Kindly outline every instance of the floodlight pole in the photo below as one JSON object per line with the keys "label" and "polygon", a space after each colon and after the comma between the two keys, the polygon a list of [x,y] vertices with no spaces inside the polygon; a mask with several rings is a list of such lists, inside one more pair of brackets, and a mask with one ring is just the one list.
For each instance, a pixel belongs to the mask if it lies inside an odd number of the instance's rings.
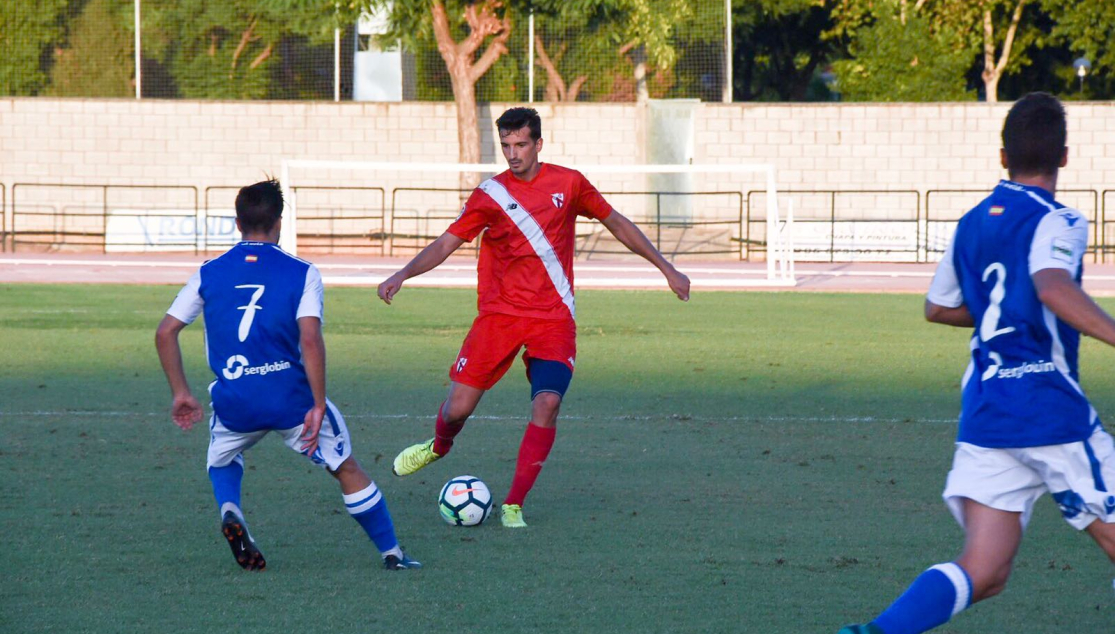
{"label": "floodlight pole", "polygon": [[534,99],[534,30],[534,14],[532,8],[528,20],[528,103],[533,103]]}
{"label": "floodlight pole", "polygon": [[334,101],[338,103],[341,99],[341,55],[340,51],[341,45],[341,29],[337,26],[334,30]]}
{"label": "floodlight pole", "polygon": [[135,50],[134,54],[135,60],[135,96],[137,100],[141,99],[142,91],[141,87],[142,81],[141,60],[142,62],[141,45],[141,0],[135,0],[134,5],[134,21],[135,31],[134,44]]}
{"label": "floodlight pole", "polygon": [[722,89],[722,101],[730,104],[733,100],[733,83],[732,79],[733,75],[732,56],[732,21],[731,0],[725,0],[726,21],[725,32],[725,72],[724,81]]}

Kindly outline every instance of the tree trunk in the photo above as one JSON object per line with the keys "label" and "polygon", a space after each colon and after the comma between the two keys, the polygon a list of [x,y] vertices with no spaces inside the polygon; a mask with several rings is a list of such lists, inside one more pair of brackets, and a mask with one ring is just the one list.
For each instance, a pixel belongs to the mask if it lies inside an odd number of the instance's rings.
{"label": "tree trunk", "polygon": [[[507,52],[506,43],[510,35],[511,24],[507,16],[500,20],[494,11],[501,6],[500,0],[489,0],[469,5],[465,12],[465,18],[470,28],[468,37],[458,43],[452,37],[445,8],[440,0],[433,0],[431,7],[435,36],[439,50],[451,79],[457,112],[459,151],[459,163],[479,163],[481,157],[475,85],[500,56]],[[460,185],[462,189],[471,190],[479,183],[478,173],[460,173]],[[493,38],[479,58],[473,58],[489,35]]]}
{"label": "tree trunk", "polygon": [[632,50],[632,55],[634,63],[634,74],[636,98],[636,103],[643,104],[649,102],[649,92],[647,76],[647,61],[645,48],[640,44]]}
{"label": "tree trunk", "polygon": [[[459,163],[479,163],[481,158],[480,136],[475,91],[475,85],[466,78],[458,79],[454,77],[453,84],[457,117],[459,152]],[[470,172],[461,172],[459,181],[460,189],[470,191],[480,183],[479,174]]]}
{"label": "tree trunk", "polygon": [[998,75],[984,73],[983,79],[985,86],[985,98],[987,103],[998,103],[997,88],[1000,78]]}

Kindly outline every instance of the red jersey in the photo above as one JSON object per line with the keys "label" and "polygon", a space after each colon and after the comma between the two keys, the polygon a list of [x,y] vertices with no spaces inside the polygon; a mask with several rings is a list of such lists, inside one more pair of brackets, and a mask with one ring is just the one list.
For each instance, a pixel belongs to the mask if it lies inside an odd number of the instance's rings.
{"label": "red jersey", "polygon": [[573,265],[576,217],[581,216],[602,220],[610,215],[612,208],[594,186],[580,173],[571,169],[544,163],[532,181],[521,181],[508,170],[483,182],[471,195],[458,218],[447,231],[469,243],[487,228],[481,244],[478,268],[478,311],[548,319],[574,318]]}

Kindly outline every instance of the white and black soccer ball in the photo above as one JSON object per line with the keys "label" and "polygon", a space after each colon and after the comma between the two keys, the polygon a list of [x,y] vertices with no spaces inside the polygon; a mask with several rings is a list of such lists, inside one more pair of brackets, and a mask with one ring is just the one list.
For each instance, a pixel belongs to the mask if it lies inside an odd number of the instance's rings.
{"label": "white and black soccer ball", "polygon": [[440,493],[438,503],[440,514],[447,523],[457,526],[473,526],[481,524],[490,514],[492,507],[492,497],[490,491],[484,482],[473,476],[465,475],[452,478],[445,484]]}

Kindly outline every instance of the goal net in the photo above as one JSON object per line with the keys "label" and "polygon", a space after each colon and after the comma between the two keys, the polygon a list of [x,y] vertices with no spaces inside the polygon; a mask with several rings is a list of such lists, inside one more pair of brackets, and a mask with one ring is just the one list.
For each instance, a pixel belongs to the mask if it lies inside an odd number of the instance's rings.
{"label": "goal net", "polygon": [[[774,166],[767,164],[668,165],[609,165],[568,164],[586,175],[613,207],[635,222],[664,256],[672,261],[734,261],[765,262],[765,267],[742,267],[732,286],[794,286],[792,212],[781,213]],[[410,257],[442,233],[456,218],[475,184],[507,169],[503,164],[368,162],[284,159],[280,176],[286,202],[281,246],[290,253],[350,252],[395,257]],[[610,261],[636,259],[600,223],[578,218],[576,237],[576,260]],[[479,240],[461,247],[458,254],[475,254]],[[752,208],[752,201],[763,203]]]}

